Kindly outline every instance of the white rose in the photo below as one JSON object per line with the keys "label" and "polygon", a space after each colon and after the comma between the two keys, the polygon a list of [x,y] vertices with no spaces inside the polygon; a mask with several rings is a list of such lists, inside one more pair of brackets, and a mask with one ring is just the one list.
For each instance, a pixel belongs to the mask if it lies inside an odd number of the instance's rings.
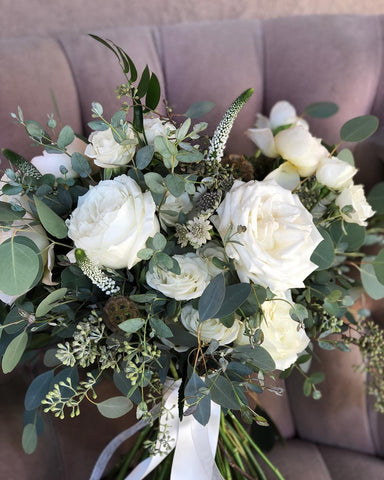
{"label": "white rose", "polygon": [[[232,258],[239,277],[242,282],[253,282],[269,288],[273,291],[284,291],[289,288],[297,288],[304,287],[303,280],[318,267],[309,260],[317,245],[322,241],[322,237],[314,225],[311,214],[305,209],[297,196],[272,181],[251,181],[246,183],[236,180],[217,210],[217,215],[211,218],[223,240],[231,229],[231,240],[225,246],[225,250],[228,257]],[[245,232],[237,233],[238,226],[246,227]]]}
{"label": "white rose", "polygon": [[92,132],[89,138],[90,143],[85,150],[85,155],[91,158],[94,158],[94,163],[103,168],[113,168],[126,165],[131,161],[135,153],[137,141],[135,133],[131,127],[128,127],[126,134],[127,139],[133,143],[127,144],[120,144],[114,139],[111,128],[105,130]]}
{"label": "white rose", "polygon": [[[340,208],[343,219],[350,223],[355,223],[362,226],[367,226],[367,219],[375,213],[367,201],[364,192],[363,185],[351,185],[342,191],[335,201],[336,205]],[[353,210],[348,213],[343,213],[342,209],[347,206],[352,206]]]}
{"label": "white rose", "polygon": [[[184,193],[178,197],[174,196],[168,192],[167,193],[165,200],[161,206],[159,213],[160,223],[163,228],[168,227],[174,227],[178,221],[179,213],[181,212],[185,214],[189,213],[192,209],[193,205],[187,192]],[[169,212],[174,212],[174,214],[168,213]]]}
{"label": "white rose", "polygon": [[257,128],[248,129],[246,135],[257,145],[264,155],[271,158],[275,158],[280,155],[276,147],[273,131],[279,127],[289,125],[300,125],[308,130],[308,125],[306,121],[297,117],[295,108],[288,101],[279,101],[272,107],[269,118],[259,114],[257,115],[256,126]]}
{"label": "white rose", "polygon": [[147,284],[153,288],[162,292],[165,296],[175,299],[179,301],[184,300],[189,300],[200,297],[210,281],[209,273],[206,265],[204,261],[194,253],[188,253],[184,255],[174,255],[173,258],[178,262],[181,271],[180,275],[167,271],[155,267],[153,272],[148,271],[146,275]]}
{"label": "white rose", "polygon": [[138,251],[144,248],[148,237],[152,236],[159,231],[159,224],[155,214],[156,206],[149,191],[143,194],[137,183],[131,178],[126,175],[122,175],[110,180],[102,181],[79,198],[78,205],[67,222],[68,228],[68,236],[73,240],[76,247],[84,250],[91,261],[98,265],[113,268],[131,268],[141,260],[137,256]]}
{"label": "white rose", "polygon": [[176,130],[173,124],[169,122],[163,122],[157,117],[154,118],[144,118],[143,125],[144,123],[144,129],[146,138],[149,145],[154,145],[154,140],[156,136],[163,136],[168,137],[171,131]]}
{"label": "white rose", "polygon": [[314,174],[319,163],[323,158],[328,156],[328,151],[321,144],[321,140],[312,136],[306,128],[301,125],[297,125],[279,132],[274,138],[276,151],[283,159],[288,161],[296,167],[300,176],[304,177]]}
{"label": "white rose", "polygon": [[[260,327],[265,337],[261,346],[266,349],[273,359],[278,370],[284,370],[288,368],[297,360],[298,356],[308,345],[310,341],[303,328],[298,328],[299,324],[291,318],[289,313],[291,306],[291,297],[289,291],[285,294],[279,295],[281,299],[277,299],[266,301],[262,304],[263,318]],[[249,337],[244,335],[244,326],[240,332],[236,344],[249,344]]]}
{"label": "white rose", "polygon": [[203,342],[208,343],[213,339],[218,341],[220,345],[225,345],[234,341],[238,336],[241,324],[239,320],[235,319],[233,326],[229,328],[225,327],[220,321],[219,319],[209,319],[203,322],[199,322],[199,313],[189,303],[181,309],[181,314],[180,318],[183,325],[189,332],[195,336],[199,336]]}
{"label": "white rose", "polygon": [[212,241],[207,243],[202,247],[197,250],[197,255],[203,259],[207,266],[210,277],[213,278],[219,274],[223,272],[223,270],[215,266],[213,262],[213,258],[215,257],[224,262],[226,262],[226,258],[224,248]]}
{"label": "white rose", "polygon": [[[83,154],[87,146],[85,142],[76,137],[72,143],[66,147],[67,154],[53,153],[49,153],[44,150],[41,156],[37,156],[32,158],[31,162],[39,171],[42,175],[51,174],[58,178],[76,178],[80,175],[72,169],[71,160],[70,156],[75,152]],[[65,175],[61,173],[60,166],[64,166],[68,171]]]}
{"label": "white rose", "polygon": [[353,176],[357,173],[357,169],[353,166],[344,161],[339,159],[336,157],[324,157],[320,162],[316,172],[317,180],[324,185],[335,190],[342,190],[351,184]]}

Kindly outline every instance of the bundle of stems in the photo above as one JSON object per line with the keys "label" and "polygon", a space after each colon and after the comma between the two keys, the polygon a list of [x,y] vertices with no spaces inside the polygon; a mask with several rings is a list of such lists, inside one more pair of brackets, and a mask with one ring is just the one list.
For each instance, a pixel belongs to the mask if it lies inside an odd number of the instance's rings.
{"label": "bundle of stems", "polygon": [[[221,413],[221,417],[218,446],[215,459],[218,469],[225,480],[267,480],[264,464],[270,469],[278,480],[285,480],[279,471],[270,461],[261,449],[254,441],[242,424],[232,412],[228,410],[227,414]],[[103,480],[124,480],[131,469],[146,457],[148,453],[144,446],[145,441],[151,438],[155,438],[157,433],[156,426],[148,426],[138,435],[137,440],[132,448],[111,471]],[[170,480],[173,456],[171,452],[164,460],[148,477],[148,480]]]}

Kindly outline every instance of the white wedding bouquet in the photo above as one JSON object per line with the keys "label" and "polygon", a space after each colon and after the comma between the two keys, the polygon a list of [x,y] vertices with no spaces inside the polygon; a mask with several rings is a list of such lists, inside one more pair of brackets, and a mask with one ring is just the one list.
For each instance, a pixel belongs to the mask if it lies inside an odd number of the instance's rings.
{"label": "white wedding bouquet", "polygon": [[[165,113],[159,112],[160,88],[156,75],[146,67],[140,77],[129,55],[112,42],[93,37],[114,52],[122,67],[126,81],[116,89],[119,98],[127,99],[111,119],[105,118],[101,104],[93,102],[88,142],[75,134],[70,126],[59,127],[52,114],[45,127],[24,117],[21,109],[12,117],[24,127],[31,141],[43,147],[43,153],[29,161],[9,150],[2,150],[10,165],[1,179],[0,224],[0,295],[1,301],[0,352],[4,374],[12,371],[18,363],[44,354],[45,371],[34,379],[25,396],[26,418],[22,444],[29,454],[35,449],[42,411],[59,417],[79,415],[82,402],[90,400],[105,417],[118,418],[134,408],[141,426],[154,433],[147,460],[137,466],[141,473],[128,478],[143,478],[175,447],[175,460],[164,467],[175,472],[189,458],[191,478],[218,478],[231,470],[234,478],[256,478],[260,470],[251,448],[258,448],[232,411],[239,411],[244,422],[267,423],[255,409],[251,394],[261,394],[266,389],[282,395],[275,383],[277,376],[285,377],[295,368],[303,374],[304,394],[320,399],[321,372],[306,374],[314,345],[327,349],[349,350],[349,344],[357,341],[353,329],[367,338],[366,311],[356,316],[350,310],[362,290],[360,282],[349,273],[353,263],[362,271],[363,286],[374,299],[384,295],[382,254],[359,263],[364,254],[359,251],[365,243],[381,243],[380,229],[368,225],[374,214],[361,185],[354,184],[355,167],[351,150],[330,146],[310,133],[308,124],[287,101],[277,102],[268,118],[258,115],[256,126],[246,132],[258,147],[253,157],[223,154],[233,122],[253,91],[244,91],[229,107],[211,139],[203,134],[208,124],[194,121],[214,107],[209,101],[191,105],[181,123],[165,102]],[[361,141],[377,129],[377,118],[365,115],[348,121],[341,129],[341,141]],[[98,403],[95,387],[110,375],[121,394]],[[338,110],[334,104],[320,103],[307,107],[306,116],[326,117]],[[241,459],[229,448],[240,436],[249,447]],[[228,415],[221,420],[219,448],[216,453],[221,411]],[[189,436],[196,438],[187,449]],[[384,403],[379,391],[378,406]]]}

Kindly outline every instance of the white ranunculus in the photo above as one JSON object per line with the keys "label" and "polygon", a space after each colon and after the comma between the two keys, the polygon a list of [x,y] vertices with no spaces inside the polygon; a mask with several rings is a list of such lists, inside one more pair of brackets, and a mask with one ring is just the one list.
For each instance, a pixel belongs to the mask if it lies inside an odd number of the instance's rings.
{"label": "white ranunculus", "polygon": [[182,255],[174,255],[173,258],[178,262],[181,271],[180,275],[167,271],[155,267],[153,272],[148,271],[146,275],[147,284],[153,288],[162,292],[165,296],[175,299],[179,301],[184,300],[189,300],[200,297],[210,281],[208,269],[204,261],[194,253],[189,253]]}
{"label": "white ranunculus", "polygon": [[[165,200],[162,204],[159,213],[159,217],[162,228],[170,227],[174,227],[178,221],[179,213],[187,214],[193,209],[193,205],[189,196],[186,192],[178,197],[174,196],[168,192],[167,192]],[[169,212],[174,212],[174,214],[168,213]]]}
{"label": "white ranunculus", "polygon": [[324,185],[335,190],[342,190],[351,184],[353,176],[357,173],[357,169],[353,166],[344,161],[339,159],[336,157],[324,157],[320,162],[316,172],[317,180]]}
{"label": "white ranunculus", "polygon": [[154,140],[156,136],[163,136],[168,137],[171,131],[175,131],[175,128],[173,124],[169,122],[163,122],[157,117],[153,118],[144,118],[143,125],[144,123],[144,129],[146,138],[149,145],[154,145]]}
{"label": "white ranunculus", "polygon": [[352,206],[353,211],[346,213],[340,212],[345,221],[363,226],[367,226],[367,219],[375,213],[367,201],[364,192],[363,185],[350,185],[342,191],[335,201],[336,205],[342,210],[345,206]]}
{"label": "white ranunculus", "polygon": [[126,175],[122,175],[110,180],[102,181],[79,198],[78,205],[67,222],[68,228],[68,236],[73,240],[76,247],[84,250],[91,261],[100,266],[115,268],[131,268],[140,261],[136,253],[144,248],[148,237],[152,236],[159,231],[159,223],[155,214],[156,207],[150,191],[143,193],[137,183],[131,178]]}
{"label": "white ranunculus", "polygon": [[[317,245],[322,241],[322,237],[313,223],[312,216],[304,207],[297,196],[273,181],[251,181],[246,183],[236,180],[217,210],[217,215],[211,218],[223,240],[230,231],[231,239],[225,246],[225,250],[228,257],[232,258],[239,277],[242,282],[253,282],[269,288],[273,291],[284,291],[290,288],[297,288],[304,287],[303,280],[318,267],[309,260]],[[237,233],[238,226],[246,227],[245,231]]]}
{"label": "white ranunculus", "polygon": [[[288,368],[297,360],[298,356],[308,345],[310,341],[303,328],[298,328],[299,324],[291,318],[289,312],[292,304],[290,293],[280,295],[280,299],[277,298],[269,301],[265,301],[262,305],[263,315],[263,319],[260,326],[264,336],[263,342],[261,346],[266,349],[273,359],[278,370],[284,370]],[[249,344],[249,337],[244,335],[244,329],[241,329],[236,344]]]}
{"label": "white ranunculus", "polygon": [[215,266],[213,262],[213,258],[215,257],[224,262],[227,260],[225,254],[224,248],[215,242],[211,240],[202,247],[197,250],[197,255],[202,258],[205,262],[207,266],[209,273],[210,277],[213,278],[219,274],[223,272],[223,270]]}
{"label": "white ranunculus", "polygon": [[91,133],[89,137],[90,144],[86,148],[85,153],[88,157],[93,158],[96,165],[103,168],[114,168],[126,165],[131,161],[135,153],[137,141],[136,133],[129,125],[126,134],[127,140],[133,143],[125,144],[120,144],[114,139],[111,128],[103,131],[96,131]]}
{"label": "white ranunculus", "polygon": [[308,130],[301,125],[298,125],[281,131],[274,137],[275,147],[278,153],[284,160],[288,161],[296,167],[301,177],[306,177],[314,174],[320,162],[323,158],[328,156],[328,151],[321,144],[321,140],[314,137],[310,134]]}
{"label": "white ranunculus", "polygon": [[210,341],[214,339],[221,345],[226,345],[234,341],[238,336],[241,324],[239,320],[235,319],[233,326],[229,328],[225,327],[220,321],[219,319],[209,319],[203,322],[199,322],[199,312],[191,306],[193,305],[187,304],[181,310],[180,318],[183,325],[189,332],[195,336],[199,335],[202,341],[206,343],[210,343]]}
{"label": "white ranunculus", "polygon": [[[31,162],[39,171],[42,175],[51,174],[58,178],[76,178],[80,175],[72,169],[70,154],[71,155],[76,152],[83,154],[87,148],[87,144],[79,138],[75,137],[74,141],[66,147],[67,154],[53,153],[49,153],[44,150],[41,156],[37,156],[32,158]],[[60,172],[60,166],[64,166],[68,171],[65,175]]]}

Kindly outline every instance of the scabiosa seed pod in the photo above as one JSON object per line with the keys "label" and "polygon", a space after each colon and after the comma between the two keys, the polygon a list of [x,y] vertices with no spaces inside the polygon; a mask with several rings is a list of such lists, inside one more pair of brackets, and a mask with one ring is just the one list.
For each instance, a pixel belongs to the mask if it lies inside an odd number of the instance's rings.
{"label": "scabiosa seed pod", "polygon": [[119,295],[120,296],[113,297],[108,300],[104,307],[102,317],[104,322],[110,330],[114,331],[118,331],[120,323],[127,320],[140,317],[140,314],[136,303],[132,301],[126,297]]}

